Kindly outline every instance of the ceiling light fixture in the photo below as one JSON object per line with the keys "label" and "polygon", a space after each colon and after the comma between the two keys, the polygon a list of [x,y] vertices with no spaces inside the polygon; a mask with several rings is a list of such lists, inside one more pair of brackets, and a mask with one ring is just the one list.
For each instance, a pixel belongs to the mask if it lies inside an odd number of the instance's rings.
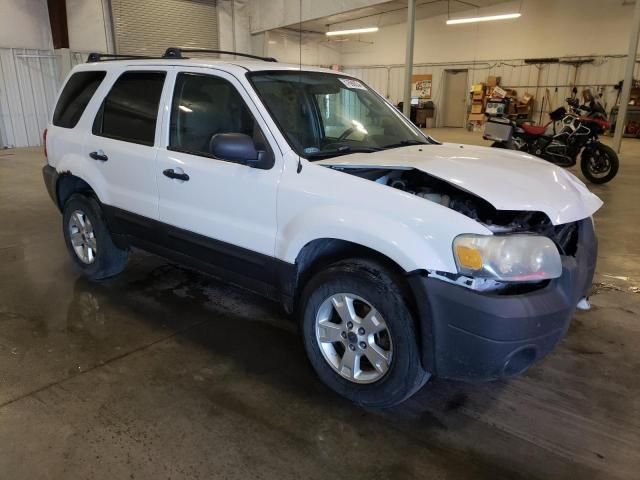
{"label": "ceiling light fixture", "polygon": [[470,23],[491,21],[500,20],[513,19],[521,17],[521,13],[509,13],[511,14],[506,14],[486,16],[474,17],[454,19],[450,19],[446,21],[446,25],[461,24]]}
{"label": "ceiling light fixture", "polygon": [[377,27],[368,27],[366,28],[361,28],[345,30],[330,31],[326,32],[326,36],[333,36],[344,35],[364,33],[371,33],[376,32],[380,29]]}

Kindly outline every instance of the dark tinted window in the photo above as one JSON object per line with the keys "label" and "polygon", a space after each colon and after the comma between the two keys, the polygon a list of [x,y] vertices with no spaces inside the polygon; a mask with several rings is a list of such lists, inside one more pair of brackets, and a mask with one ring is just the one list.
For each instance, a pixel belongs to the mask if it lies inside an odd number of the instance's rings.
{"label": "dark tinted window", "polygon": [[75,127],[96,90],[106,75],[105,71],[88,71],[86,72],[79,72],[72,75],[66,84],[60,96],[53,115],[53,124],[60,127],[69,128]]}
{"label": "dark tinted window", "polygon": [[219,133],[243,133],[252,137],[258,150],[269,150],[262,134],[247,106],[238,92],[230,83],[223,79],[211,76],[186,73],[180,73],[176,80],[171,116],[170,135],[170,148],[187,152],[209,155],[209,142],[213,136]]}
{"label": "dark tinted window", "polygon": [[124,72],[118,79],[105,99],[101,108],[96,117],[93,128],[93,134],[125,141],[147,145],[153,145],[157,120],[159,103],[166,74],[162,72],[138,72]]}

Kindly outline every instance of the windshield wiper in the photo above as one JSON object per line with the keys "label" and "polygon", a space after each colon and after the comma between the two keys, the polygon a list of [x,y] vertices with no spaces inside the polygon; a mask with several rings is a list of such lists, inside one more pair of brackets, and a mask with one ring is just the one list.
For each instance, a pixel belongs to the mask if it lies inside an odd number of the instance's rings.
{"label": "windshield wiper", "polygon": [[416,140],[402,140],[402,141],[384,146],[381,148],[386,149],[398,148],[400,147],[418,145],[426,145],[429,143]]}
{"label": "windshield wiper", "polygon": [[354,153],[370,153],[377,152],[383,149],[376,147],[361,147],[343,146],[335,150],[327,151],[320,151],[312,153],[307,155],[307,159],[311,161],[324,159]]}

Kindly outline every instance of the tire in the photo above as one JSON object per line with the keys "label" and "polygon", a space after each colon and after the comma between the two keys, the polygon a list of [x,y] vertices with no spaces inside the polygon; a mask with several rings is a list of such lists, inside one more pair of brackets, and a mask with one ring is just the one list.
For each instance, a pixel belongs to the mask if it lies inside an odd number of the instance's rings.
{"label": "tire", "polygon": [[[301,327],[304,344],[310,362],[320,379],[332,390],[361,406],[380,408],[390,407],[407,399],[425,384],[431,375],[422,368],[416,324],[400,287],[399,280],[377,262],[361,259],[350,259],[333,264],[314,276],[305,287],[301,297]],[[341,306],[350,302],[344,296],[352,296],[352,315],[346,315],[354,324],[352,330],[339,313],[335,301]],[[345,365],[354,365],[347,358],[360,355],[359,367],[348,369]],[[381,352],[389,359],[388,363],[381,361],[378,368],[373,367]],[[319,331],[327,338],[340,338],[334,344],[329,341],[321,342]],[[366,321],[374,312],[366,307],[373,307],[376,311],[373,321]],[[371,333],[383,325],[385,329],[375,334]],[[365,327],[370,330],[361,332],[359,327]],[[353,346],[353,353],[349,353],[349,345]]]}
{"label": "tire", "polygon": [[91,280],[101,280],[119,274],[125,268],[128,258],[128,251],[117,247],[113,241],[99,203],[92,197],[74,193],[64,205],[63,214],[63,228],[65,243],[74,262],[84,276]]}
{"label": "tire", "polygon": [[[581,156],[581,170],[585,178],[595,184],[603,184],[608,182],[616,176],[619,168],[619,158],[615,151],[610,147],[598,142],[595,150],[597,156],[595,159],[594,150],[584,150]],[[594,162],[607,162],[606,168],[601,171],[596,172]]]}
{"label": "tire", "polygon": [[498,148],[505,149],[508,147],[502,142],[496,141],[491,144],[491,148]]}

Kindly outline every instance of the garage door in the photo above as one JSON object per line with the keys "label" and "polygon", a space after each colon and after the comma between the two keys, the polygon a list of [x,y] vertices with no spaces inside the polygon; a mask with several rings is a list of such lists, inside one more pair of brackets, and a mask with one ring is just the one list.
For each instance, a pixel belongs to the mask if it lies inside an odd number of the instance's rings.
{"label": "garage door", "polygon": [[133,54],[160,55],[170,46],[179,47],[218,48],[218,32],[216,0],[111,0],[116,48],[119,54]]}

